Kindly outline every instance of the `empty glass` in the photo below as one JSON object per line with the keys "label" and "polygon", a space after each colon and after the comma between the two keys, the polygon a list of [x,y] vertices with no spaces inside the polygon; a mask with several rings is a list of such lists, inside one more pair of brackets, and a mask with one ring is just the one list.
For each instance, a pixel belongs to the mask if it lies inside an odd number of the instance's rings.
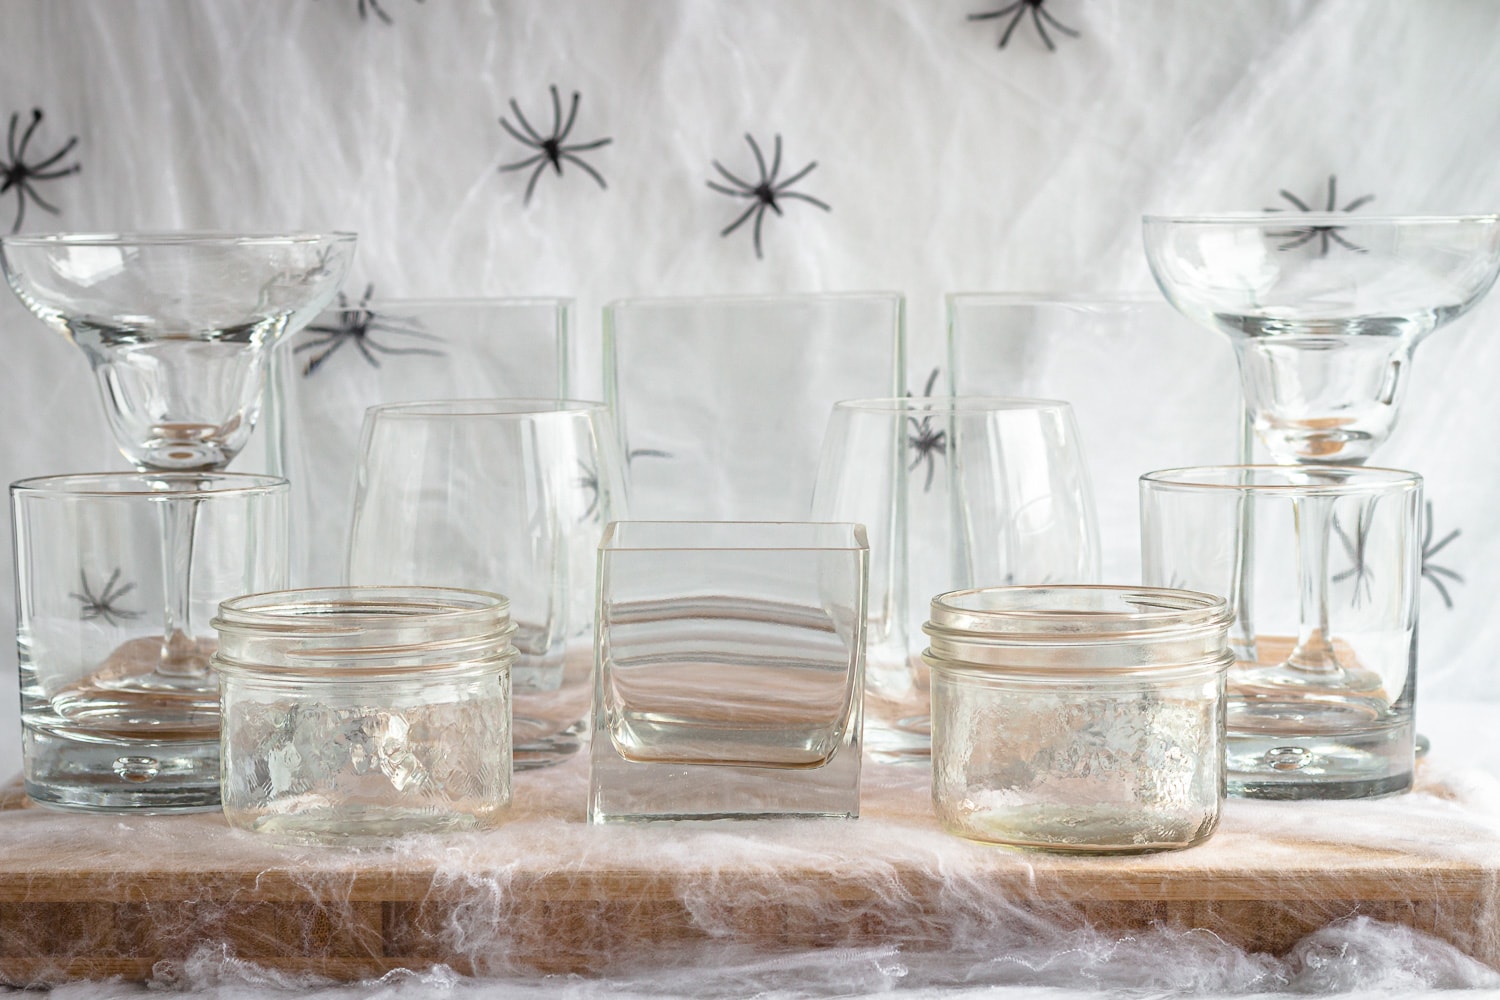
{"label": "empty glass", "polygon": [[610,525],[599,547],[599,594],[589,806],[591,821],[807,815],[858,816],[866,590],[868,548],[862,526],[836,523],[618,522]]}
{"label": "empty glass", "polygon": [[364,424],[346,575],[349,584],[458,587],[502,593],[509,599],[518,656],[512,671],[516,768],[555,763],[578,749],[586,707],[593,624],[595,552],[605,523],[624,509],[614,432],[603,404],[541,399],[499,399],[396,404],[371,408]]}
{"label": "empty glass", "polygon": [[1225,671],[1234,660],[1225,638],[1232,615],[1224,599],[1185,591],[1138,587],[990,587],[941,595],[933,599],[926,658],[932,668],[934,809],[945,830],[973,839],[1050,850],[1101,853],[1152,851],[1192,846],[1216,829],[1224,795]]}
{"label": "empty glass", "polygon": [[805,518],[817,474],[820,430],[834,401],[859,397],[898,395],[904,391],[905,343],[903,298],[893,293],[641,300],[612,303],[604,313],[605,390],[627,458],[633,517],[669,519],[796,520]]}
{"label": "empty glass", "polygon": [[274,353],[266,413],[270,470],[292,481],[294,543],[292,585],[320,586],[338,582],[344,571],[349,508],[365,411],[375,405],[439,399],[510,398],[568,398],[569,300],[557,299],[372,300],[369,290],[358,301],[341,298],[302,331],[285,339]]}
{"label": "empty glass", "polygon": [[1067,403],[1043,400],[938,397],[858,400],[837,403],[829,420],[813,508],[814,519],[862,522],[869,532],[871,566],[867,647],[866,746],[878,759],[925,759],[930,747],[927,669],[921,658],[929,602],[934,595],[958,589],[1019,584],[1095,583],[1098,573],[1098,543],[1092,492],[1071,409]]}
{"label": "empty glass", "polygon": [[1353,798],[1394,793],[1411,787],[1413,763],[1413,708],[1421,553],[1422,480],[1414,473],[1356,466],[1234,466],[1160,471],[1141,477],[1143,567],[1146,584],[1186,588],[1225,596],[1237,615],[1229,637],[1239,662],[1228,675],[1229,788],[1232,794],[1268,798]]}
{"label": "empty glass", "polygon": [[[224,472],[80,474],[23,480],[11,486],[16,563],[24,779],[27,793],[38,802],[84,809],[184,810],[219,805],[219,680],[207,666],[217,641],[207,624],[221,599],[285,586],[287,559],[287,482],[278,478]],[[164,506],[177,505],[190,512],[195,527],[185,566],[163,562]],[[181,578],[192,581],[186,604],[201,629],[164,628],[165,593]]]}
{"label": "empty glass", "polygon": [[369,588],[353,587],[254,594],[224,601],[213,623],[221,639],[213,662],[222,680],[223,806],[229,825],[297,841],[344,842],[414,833],[481,829],[498,823],[511,798],[509,667],[514,655],[506,600],[498,595],[440,587]]}

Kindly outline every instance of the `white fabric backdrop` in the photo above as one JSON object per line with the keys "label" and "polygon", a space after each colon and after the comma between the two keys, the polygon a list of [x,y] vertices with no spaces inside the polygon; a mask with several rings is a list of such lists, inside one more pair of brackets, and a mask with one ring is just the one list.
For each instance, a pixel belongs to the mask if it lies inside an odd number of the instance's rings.
{"label": "white fabric backdrop", "polygon": [[[585,391],[597,375],[598,307],[620,296],[890,288],[909,294],[913,386],[941,359],[941,293],[951,290],[1150,291],[1137,222],[1143,211],[1285,208],[1280,189],[1321,204],[1330,174],[1338,174],[1340,203],[1374,193],[1366,213],[1492,211],[1500,206],[1500,5],[1478,0],[1289,0],[1218,4],[1136,0],[1048,0],[1047,11],[1082,35],[1047,50],[1027,17],[1000,51],[1005,20],[967,21],[1003,0],[683,0],[679,2],[379,0],[394,23],[359,16],[357,0],[7,0],[0,4],[0,121],[45,110],[27,159],[52,153],[74,134],[80,174],[37,184],[60,218],[28,204],[25,230],[353,228],[362,238],[349,292],[374,282],[381,296],[573,295],[578,301]],[[1499,555],[1500,531],[1483,519],[1496,482],[1492,421],[1466,421],[1465,412],[1484,413],[1500,299],[1421,349],[1412,403],[1426,437],[1391,443],[1405,462],[1442,464],[1471,511],[1445,565],[1476,578]],[[117,467],[83,356],[4,297],[0,304],[0,478]],[[707,188],[715,158],[742,177],[753,170],[745,132],[770,153],[775,134],[784,139],[783,179],[814,159],[819,165],[795,186],[833,209],[787,200],[784,217],[766,216],[760,261],[748,227],[718,236],[744,205]],[[496,169],[532,155],[499,127],[512,96],[539,130],[551,124],[549,84],[583,96],[571,141],[614,140],[581,155],[608,180],[606,191],[573,165],[541,177],[529,205],[522,203],[528,172]],[[1462,658],[1431,672],[1422,697],[1500,697],[1485,651],[1498,636],[1486,613],[1495,592],[1473,583],[1461,592]],[[0,698],[0,774],[18,767],[16,698]],[[1097,391],[1129,394],[1128,366],[1157,363],[1123,346],[1119,377]],[[9,564],[0,568],[0,633],[13,628]],[[14,689],[13,654],[0,661],[0,689]],[[0,227],[10,228],[15,191],[0,196]],[[1447,609],[1428,600],[1427,633]]]}

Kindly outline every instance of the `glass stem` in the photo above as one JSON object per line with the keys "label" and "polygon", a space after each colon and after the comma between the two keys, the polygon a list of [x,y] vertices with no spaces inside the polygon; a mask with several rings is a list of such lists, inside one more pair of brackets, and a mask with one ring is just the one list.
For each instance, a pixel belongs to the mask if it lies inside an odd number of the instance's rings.
{"label": "glass stem", "polygon": [[[1230,636],[1231,645],[1238,661],[1252,663],[1258,662],[1252,600],[1254,575],[1254,533],[1253,504],[1249,495],[1242,495],[1237,502],[1238,532],[1236,536],[1235,565],[1229,598],[1235,617]],[[1246,466],[1254,463],[1254,428],[1248,408],[1241,406],[1240,411],[1240,431],[1238,464]],[[1242,473],[1242,484],[1249,485],[1250,473]]]}
{"label": "glass stem", "polygon": [[1328,635],[1328,562],[1333,497],[1305,496],[1293,501],[1297,540],[1300,605],[1299,641],[1287,661],[1291,667],[1307,672],[1326,673],[1338,671],[1339,664]]}
{"label": "glass stem", "polygon": [[167,496],[161,501],[164,610],[164,631],[157,673],[172,677],[201,677],[207,674],[207,663],[198,653],[191,625],[192,570],[196,516],[200,500]]}

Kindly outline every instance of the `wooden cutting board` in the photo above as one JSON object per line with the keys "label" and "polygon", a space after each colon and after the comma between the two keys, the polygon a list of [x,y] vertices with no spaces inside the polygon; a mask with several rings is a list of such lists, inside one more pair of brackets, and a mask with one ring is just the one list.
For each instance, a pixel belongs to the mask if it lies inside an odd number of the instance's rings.
{"label": "wooden cutting board", "polygon": [[0,799],[0,981],[22,985],[85,977],[161,978],[201,946],[268,967],[350,979],[444,963],[465,974],[560,972],[606,974],[626,962],[675,961],[695,949],[733,941],[767,951],[894,943],[915,951],[1086,925],[1119,935],[1157,925],[1207,929],[1243,949],[1281,953],[1314,929],[1359,914],[1427,931],[1492,965],[1500,965],[1500,837],[1490,815],[1479,815],[1450,788],[1430,783],[1414,795],[1363,803],[1231,803],[1219,833],[1192,850],[1134,857],[1078,857],[1018,852],[949,838],[935,826],[920,773],[868,764],[862,819],[594,826],[583,823],[584,762],[518,775],[511,823],[487,834],[410,840],[382,850],[286,847],[228,828],[217,814],[147,817],[64,814],[31,806],[13,785]]}

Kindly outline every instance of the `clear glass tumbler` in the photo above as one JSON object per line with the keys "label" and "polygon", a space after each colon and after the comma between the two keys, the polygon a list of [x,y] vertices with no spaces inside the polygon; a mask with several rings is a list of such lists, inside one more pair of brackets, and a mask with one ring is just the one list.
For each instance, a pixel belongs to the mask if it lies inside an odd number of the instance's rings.
{"label": "clear glass tumbler", "polygon": [[[221,599],[285,585],[287,566],[287,482],[274,477],[224,473],[103,473],[25,479],[11,486],[16,565],[24,781],[27,793],[39,803],[95,810],[134,809],[161,811],[209,808],[219,805],[219,687],[207,662],[217,643],[207,624]],[[180,551],[163,543],[184,510],[194,528],[183,566],[170,556]],[[190,591],[181,596],[168,581],[190,580]]]}
{"label": "clear glass tumbler", "polygon": [[1045,400],[935,397],[858,400],[837,403],[828,423],[812,515],[817,520],[846,520],[865,524],[871,541],[866,722],[867,747],[880,761],[925,761],[930,747],[927,667],[922,662],[923,628],[932,595],[978,586],[1090,583],[1098,578],[1098,542],[1091,486],[1072,412],[1068,403]]}
{"label": "clear glass tumbler", "polygon": [[1238,660],[1229,677],[1228,758],[1230,794],[1265,798],[1355,798],[1395,793],[1411,787],[1413,767],[1413,722],[1421,549],[1422,479],[1412,472],[1355,466],[1233,466],[1166,470],[1141,476],[1143,571],[1147,584],[1183,587],[1226,596],[1236,616],[1230,639]]}
{"label": "clear glass tumbler", "polygon": [[862,526],[844,523],[617,522],[609,526],[599,548],[599,600],[589,804],[590,821],[801,815],[853,817],[858,815],[868,546]]}
{"label": "clear glass tumbler", "polygon": [[577,751],[586,729],[589,672],[592,658],[596,552],[605,522],[623,515],[623,486],[613,430],[603,404],[543,399],[498,399],[395,404],[370,409],[364,429],[347,563],[350,584],[460,587],[502,593],[509,599],[518,659],[512,671],[515,759],[518,770],[556,763]]}
{"label": "clear glass tumbler", "polygon": [[413,588],[331,588],[256,594],[224,601],[214,622],[221,640],[213,662],[222,680],[223,807],[230,826],[308,842],[346,842],[416,833],[480,829],[498,824],[511,798],[509,669],[515,655],[506,599],[498,595],[453,589]]}
{"label": "clear glass tumbler", "polygon": [[1233,658],[1226,641],[1231,614],[1222,598],[1184,591],[1135,587],[989,587],[941,595],[932,600],[927,659],[932,668],[933,802],[943,828],[964,837],[1014,846],[1069,852],[1130,853],[1187,847],[1206,839],[1218,825],[1224,794],[1224,676]]}

